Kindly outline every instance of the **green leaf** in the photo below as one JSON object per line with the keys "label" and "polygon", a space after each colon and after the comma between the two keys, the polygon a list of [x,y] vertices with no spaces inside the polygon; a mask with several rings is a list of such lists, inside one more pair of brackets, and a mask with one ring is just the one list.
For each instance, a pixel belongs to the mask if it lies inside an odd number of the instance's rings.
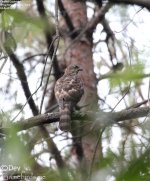
{"label": "green leaf", "polygon": [[13,17],[13,18],[15,22],[16,23],[17,23],[22,26],[22,24],[32,24],[32,25],[37,27],[41,29],[42,27],[42,29],[45,28],[46,24],[45,23],[41,18],[37,17],[32,17],[26,14],[25,12],[18,10],[8,9],[10,10],[5,10],[5,13],[12,17]]}
{"label": "green leaf", "polygon": [[17,134],[17,128],[12,125],[9,129],[9,132],[6,134],[10,136],[7,136],[6,139],[4,147],[5,152],[3,154],[3,160],[2,162],[8,165],[10,164],[15,165],[19,165],[17,166],[23,167],[25,165],[30,165],[31,163],[31,162],[28,155],[28,149],[27,145],[25,146],[23,142],[22,142],[20,138]]}
{"label": "green leaf", "polygon": [[111,87],[115,87],[119,85],[120,84],[124,84],[122,83],[126,84],[130,82],[131,81],[137,82],[138,81],[142,79],[150,76],[150,74],[144,74],[144,65],[142,64],[136,64],[125,68],[122,72],[117,72],[111,75],[111,77],[109,79]]}
{"label": "green leaf", "polygon": [[149,163],[150,157],[150,149],[147,149],[138,159],[134,159],[130,161],[130,162],[126,168],[127,169],[122,170],[122,171],[118,177],[117,177],[116,181],[148,181],[150,178],[150,161]]}

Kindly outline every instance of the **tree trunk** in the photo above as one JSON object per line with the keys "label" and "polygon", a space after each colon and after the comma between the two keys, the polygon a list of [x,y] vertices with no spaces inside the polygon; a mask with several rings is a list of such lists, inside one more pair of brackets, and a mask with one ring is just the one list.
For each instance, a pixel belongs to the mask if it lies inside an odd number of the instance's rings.
{"label": "tree trunk", "polygon": [[[82,79],[84,83],[84,91],[85,89],[84,95],[81,100],[80,102],[80,106],[86,106],[82,109],[86,110],[90,110],[97,106],[97,98],[96,77],[94,72],[93,63],[92,48],[93,44],[91,40],[92,40],[92,33],[80,35],[82,34],[81,32],[84,28],[88,22],[87,20],[86,3],[82,1],[82,2],[70,0],[62,0],[62,6],[66,11],[67,12],[62,14],[63,15],[60,19],[60,23],[61,35],[63,36],[64,40],[65,48],[64,57],[64,61],[67,67],[70,64],[75,64],[79,65],[83,68],[83,72],[81,74]],[[84,156],[86,160],[87,161],[91,161],[93,157],[93,153],[95,148],[96,141],[94,135],[94,137],[90,135],[88,136],[84,136],[82,140],[82,145]],[[86,132],[90,131],[90,129],[89,124],[88,127],[84,126],[84,131]],[[71,26],[67,23],[69,22],[66,17],[66,13],[69,18],[70,18],[72,24]],[[59,3],[59,9],[61,5]],[[68,27],[68,26],[72,27],[72,29]],[[83,131],[82,133],[79,134],[83,134]]]}

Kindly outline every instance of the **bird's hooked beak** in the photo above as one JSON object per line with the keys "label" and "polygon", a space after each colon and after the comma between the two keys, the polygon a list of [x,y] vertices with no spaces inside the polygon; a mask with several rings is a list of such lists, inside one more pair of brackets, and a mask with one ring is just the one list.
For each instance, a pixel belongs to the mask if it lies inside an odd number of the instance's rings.
{"label": "bird's hooked beak", "polygon": [[83,71],[82,67],[81,69],[80,67],[78,70],[79,73],[79,71]]}

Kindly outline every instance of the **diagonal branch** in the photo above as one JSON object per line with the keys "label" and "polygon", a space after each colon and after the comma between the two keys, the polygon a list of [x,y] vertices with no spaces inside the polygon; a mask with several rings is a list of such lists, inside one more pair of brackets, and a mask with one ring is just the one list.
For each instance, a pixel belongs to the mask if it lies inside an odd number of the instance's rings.
{"label": "diagonal branch", "polygon": [[89,21],[87,27],[85,29],[86,33],[87,32],[92,30],[93,31],[99,22],[100,23],[102,21],[105,15],[109,10],[112,6],[112,3],[107,3],[106,5],[98,10],[96,16],[95,17],[90,20],[92,21]]}
{"label": "diagonal branch", "polygon": [[20,62],[18,58],[9,47],[5,47],[5,49],[8,55],[13,63],[14,67],[16,68],[17,74],[21,83],[23,90],[31,110],[32,110],[33,115],[37,115],[39,111],[38,110],[37,106],[36,106],[34,101],[32,97],[32,95],[30,91],[26,75],[24,71],[24,67],[22,63]]}
{"label": "diagonal branch", "polygon": [[150,9],[150,0],[109,0],[109,2],[117,3],[126,4],[137,5],[147,8],[149,11]]}
{"label": "diagonal branch", "polygon": [[[29,105],[32,111],[35,116],[39,114],[39,112],[32,97],[32,95],[29,88],[27,81],[27,78],[25,74],[23,65],[22,65],[17,57],[9,47],[5,47],[5,49],[7,53],[12,61],[17,71],[17,74],[19,78],[22,85],[23,89],[24,92]],[[40,130],[44,138],[47,142],[48,147],[52,155],[54,155],[54,157],[59,168],[63,168],[65,165],[59,151],[57,147],[50,136],[47,130],[43,125],[44,124],[40,124],[39,130]],[[30,125],[35,125],[32,123],[32,119],[30,119],[28,123]],[[18,129],[18,126],[21,127],[18,125],[16,125]],[[3,132],[4,131],[0,132],[3,133]],[[38,124],[37,126],[39,126]],[[48,138],[50,139],[47,139]]]}
{"label": "diagonal branch", "polygon": [[74,30],[74,27],[72,22],[66,10],[65,9],[63,4],[61,0],[58,0],[58,5],[62,16],[63,16],[68,27],[71,32]]}
{"label": "diagonal branch", "polygon": [[112,3],[108,3],[98,11],[96,16],[90,20],[87,24],[85,28],[83,28],[83,29],[80,33],[71,43],[66,49],[65,51],[66,53],[68,49],[84,35],[87,34],[87,35],[92,33],[95,29],[98,23],[102,21],[106,13],[108,12],[112,5]]}
{"label": "diagonal branch", "polygon": [[78,34],[75,30],[75,29],[71,20],[66,10],[65,9],[63,4],[61,0],[58,0],[58,3],[61,14],[63,17],[69,29],[70,33],[69,34],[72,39],[74,39]]}
{"label": "diagonal branch", "polygon": [[[53,40],[52,35],[53,35],[55,31],[53,29],[53,33],[52,30],[53,28],[50,26],[49,21],[47,17],[45,8],[43,2],[43,0],[36,0],[37,8],[39,13],[41,17],[45,23],[45,27],[44,31],[46,40],[47,42],[47,46],[49,50],[49,46],[52,44]],[[54,74],[56,81],[59,77],[60,79],[61,74],[62,74],[59,68],[57,58],[55,54],[53,65],[54,70]],[[50,58],[52,58],[54,50],[54,46],[52,45],[51,47]]]}

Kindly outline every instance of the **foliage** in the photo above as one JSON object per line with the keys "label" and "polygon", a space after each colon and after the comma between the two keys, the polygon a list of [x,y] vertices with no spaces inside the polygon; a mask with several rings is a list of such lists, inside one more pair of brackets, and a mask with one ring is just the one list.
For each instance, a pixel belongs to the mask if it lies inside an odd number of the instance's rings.
{"label": "foliage", "polygon": [[[45,111],[49,112],[58,111],[53,94],[53,88],[58,70],[58,63],[62,73],[65,62],[65,48],[64,38],[71,36],[68,28],[68,34],[64,35],[63,28],[60,32],[60,45],[56,55],[52,57],[55,47],[54,29],[58,30],[57,19],[53,12],[58,7],[51,6],[49,1],[44,2],[45,7],[44,12],[36,7],[38,1],[33,1],[30,7],[20,8],[22,7],[11,8],[0,12],[0,29],[1,33],[0,52],[0,76],[1,81],[0,90],[1,98],[0,103],[1,107],[0,151],[1,162],[0,169],[6,176],[11,175],[19,175],[22,173],[27,176],[35,177],[44,176],[43,180],[70,181],[82,180],[93,181],[101,181],[105,180],[112,181],[146,181],[150,180],[150,151],[149,147],[150,133],[149,118],[128,120],[109,125],[103,130],[94,127],[96,122],[96,116],[92,116],[92,125],[90,121],[83,121],[82,110],[89,109],[89,105],[85,105],[77,107],[79,114],[73,119],[78,119],[71,133],[63,133],[58,130],[56,124],[51,124],[44,127],[32,128],[25,131],[19,131],[12,123],[16,121],[24,122],[25,119],[31,117],[33,112],[29,103],[32,97],[37,108],[37,113],[43,101],[45,106]],[[149,66],[147,54],[149,50],[144,44],[144,40],[133,32],[138,31],[143,31],[141,26],[144,22],[145,13],[149,18],[149,12],[136,6],[119,5],[113,6],[110,12],[104,12],[108,15],[103,17],[103,21],[97,23],[96,28],[93,34],[89,30],[85,36],[76,38],[81,38],[81,44],[86,43],[86,36],[90,36],[93,42],[93,59],[94,68],[97,78],[97,82],[98,106],[92,105],[92,112],[122,110],[140,106],[136,104],[145,105],[149,102],[149,85],[148,81],[149,75]],[[80,146],[81,138],[92,135],[96,140],[93,150],[93,157],[87,164],[84,159],[78,158],[73,148],[73,141],[76,141],[79,156],[83,156],[86,152],[82,153],[82,149]],[[86,5],[89,20],[96,17],[100,5],[98,1],[88,1]],[[17,71],[14,65],[21,65],[21,67],[28,79],[20,80]],[[15,166],[20,166],[20,171],[13,170],[5,172],[8,165]],[[29,85],[29,91],[24,93],[23,89],[23,85]],[[53,57],[57,58],[54,62],[52,72],[50,68]],[[65,26],[59,14],[59,26]],[[8,47],[11,48],[10,54],[4,50]],[[116,68],[119,63],[123,66],[120,70]],[[72,34],[79,33],[80,29],[70,33]],[[82,130],[85,126],[89,130],[85,132]],[[47,78],[50,72],[50,82]],[[45,99],[41,101],[43,94]],[[87,149],[92,147],[88,144]],[[106,3],[102,0],[104,7]],[[6,36],[2,38],[3,32]],[[135,14],[130,15],[134,10]],[[142,22],[139,23],[139,16]],[[97,156],[96,150],[99,151]],[[100,117],[99,120],[104,119]],[[137,42],[142,39],[139,43]]]}

